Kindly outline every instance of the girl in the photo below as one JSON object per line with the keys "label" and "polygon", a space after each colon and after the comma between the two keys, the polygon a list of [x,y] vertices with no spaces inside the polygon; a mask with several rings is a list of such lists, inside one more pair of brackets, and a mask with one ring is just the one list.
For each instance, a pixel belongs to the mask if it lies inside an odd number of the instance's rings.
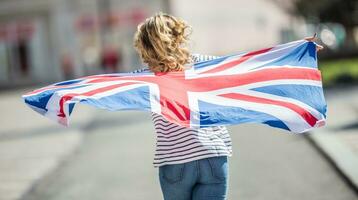
{"label": "girl", "polygon": [[[188,128],[177,125],[168,121],[160,115],[152,112],[152,119],[157,134],[156,151],[154,159],[154,166],[159,168],[159,178],[162,191],[165,200],[195,200],[199,199],[222,200],[226,199],[228,183],[228,156],[232,156],[231,140],[227,129],[223,126],[213,127],[198,129]],[[190,27],[182,20],[167,14],[159,13],[147,19],[139,25],[134,38],[134,45],[142,60],[148,67],[135,72],[159,72],[182,71],[186,69],[186,66],[190,66],[197,62],[213,59],[213,56],[191,55],[187,48],[188,38],[190,31]]]}
{"label": "girl", "polygon": [[[231,140],[226,127],[222,126],[198,129],[186,128],[169,122],[160,115],[152,112],[152,120],[154,124],[157,135],[156,150],[154,161],[154,166],[159,168],[159,178],[162,191],[165,200],[195,200],[199,199],[222,200],[226,199],[228,183],[228,156],[232,156]],[[206,61],[214,58],[213,56],[191,55],[186,47],[190,31],[190,27],[182,20],[167,14],[159,13],[147,19],[139,25],[134,38],[134,45],[144,63],[148,64],[148,67],[135,72],[159,72],[184,71],[187,66],[191,66],[196,62]],[[310,42],[316,39],[316,33],[313,37],[304,38]],[[322,49],[322,46],[317,45],[317,51]]]}

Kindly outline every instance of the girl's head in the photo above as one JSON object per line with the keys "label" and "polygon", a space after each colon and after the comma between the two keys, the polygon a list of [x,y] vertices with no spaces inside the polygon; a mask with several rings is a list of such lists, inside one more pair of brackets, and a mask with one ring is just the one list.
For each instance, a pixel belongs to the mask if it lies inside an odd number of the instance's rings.
{"label": "girl's head", "polygon": [[151,17],[146,19],[143,23],[139,24],[134,37],[134,45],[136,49],[143,61],[143,62],[148,64],[150,70],[154,72],[184,71],[184,65],[190,62],[190,55],[188,49],[187,50],[188,37],[190,33],[190,27],[182,20],[168,14],[158,13]]}

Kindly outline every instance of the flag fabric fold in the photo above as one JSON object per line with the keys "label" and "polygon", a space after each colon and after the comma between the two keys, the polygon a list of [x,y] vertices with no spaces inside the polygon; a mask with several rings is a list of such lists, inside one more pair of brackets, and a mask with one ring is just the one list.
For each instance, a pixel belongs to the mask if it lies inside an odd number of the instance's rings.
{"label": "flag fabric fold", "polygon": [[23,96],[25,103],[37,112],[63,125],[68,125],[70,116],[77,103],[85,104],[112,111],[123,110],[139,110],[155,112],[163,116],[169,121],[186,127],[199,128],[222,125],[232,125],[244,123],[260,123],[298,133],[302,133],[325,124],[326,114],[326,105],[324,97],[320,73],[317,64],[316,44],[305,40],[300,40],[260,50],[221,57],[208,61],[191,64],[184,72],[153,73],[146,70],[140,73],[122,73],[95,75],[61,82],[29,92]]}

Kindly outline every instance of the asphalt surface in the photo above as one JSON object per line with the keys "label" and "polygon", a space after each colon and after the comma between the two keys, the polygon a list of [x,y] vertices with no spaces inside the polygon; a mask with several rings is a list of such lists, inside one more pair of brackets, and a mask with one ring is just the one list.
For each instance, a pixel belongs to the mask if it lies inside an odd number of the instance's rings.
{"label": "asphalt surface", "polygon": [[[107,200],[122,199],[127,200],[162,199],[158,178],[157,169],[153,167],[152,163],[155,147],[155,136],[149,113],[137,112],[114,112],[98,111],[95,121],[83,128],[85,136],[82,144],[79,149],[52,173],[41,180],[22,198],[28,200],[94,200],[103,199]],[[313,200],[358,200],[357,196],[332,167],[303,135],[293,135],[286,132],[260,125],[249,124],[229,127],[233,144],[233,155],[229,160],[229,199],[258,200],[275,200],[279,199],[300,200],[304,199]]]}

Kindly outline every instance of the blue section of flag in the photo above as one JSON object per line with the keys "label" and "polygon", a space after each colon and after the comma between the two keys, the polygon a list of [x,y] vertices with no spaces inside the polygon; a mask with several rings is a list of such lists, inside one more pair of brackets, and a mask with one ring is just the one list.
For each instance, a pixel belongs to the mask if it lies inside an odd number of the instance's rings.
{"label": "blue section of flag", "polygon": [[82,100],[81,99],[81,103],[91,105],[96,107],[113,111],[120,110],[150,110],[151,103],[150,105],[149,87],[147,86],[143,86],[137,88],[109,95],[99,98],[89,98]]}
{"label": "blue section of flag", "polygon": [[69,114],[71,114],[74,108],[75,104],[76,103],[70,103],[69,106]]}
{"label": "blue section of flag", "polygon": [[239,107],[225,106],[210,103],[199,100],[198,104],[200,112],[200,127],[206,127],[212,125],[220,125],[237,124],[255,122],[263,123],[273,127],[289,130],[289,129],[282,121],[275,117],[266,113],[259,112],[251,110],[244,109]]}
{"label": "blue section of flag", "polygon": [[321,87],[316,86],[304,85],[284,84],[282,85],[268,86],[260,87],[252,89],[252,90],[265,93],[294,99],[304,103],[314,108],[319,111],[319,112],[325,116],[326,110],[326,106],[324,98],[324,95]]}
{"label": "blue section of flag", "polygon": [[316,47],[314,43],[312,42],[308,42],[302,44],[287,54],[284,54],[273,61],[259,67],[261,68],[267,66],[282,66],[286,65],[297,66],[313,68],[317,68],[316,51]]}
{"label": "blue section of flag", "polygon": [[25,103],[35,107],[40,108],[47,111],[47,110],[46,106],[49,100],[55,92],[62,90],[69,90],[79,88],[86,87],[86,85],[80,85],[78,86],[62,88],[58,88],[50,90],[46,90],[37,94],[32,96],[28,96],[24,99]]}
{"label": "blue section of flag", "polygon": [[47,110],[46,106],[53,93],[53,91],[48,91],[39,95],[26,97],[24,100],[25,102],[26,103],[34,107],[40,108],[41,109],[47,111]]}

